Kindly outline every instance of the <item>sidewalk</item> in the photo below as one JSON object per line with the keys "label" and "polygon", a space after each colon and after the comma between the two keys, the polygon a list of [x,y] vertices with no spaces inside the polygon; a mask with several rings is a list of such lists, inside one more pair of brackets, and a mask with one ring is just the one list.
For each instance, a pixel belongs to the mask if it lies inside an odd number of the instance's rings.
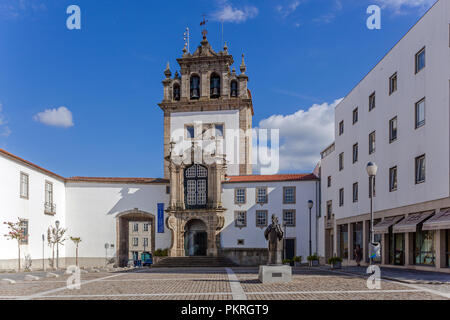
{"label": "sidewalk", "polygon": [[[444,273],[424,271],[415,270],[407,269],[400,269],[384,267],[381,267],[381,278],[396,281],[413,284],[450,284],[450,274]],[[334,271],[341,272],[352,273],[354,274],[367,276],[369,274],[366,273],[367,267],[348,266]],[[320,268],[329,270],[332,269],[328,266],[324,266]]]}

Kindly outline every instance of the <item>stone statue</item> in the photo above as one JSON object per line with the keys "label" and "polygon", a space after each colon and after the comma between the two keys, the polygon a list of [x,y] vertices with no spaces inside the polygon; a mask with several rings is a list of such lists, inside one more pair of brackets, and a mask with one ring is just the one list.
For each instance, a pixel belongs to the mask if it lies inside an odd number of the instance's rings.
{"label": "stone statue", "polygon": [[267,228],[264,233],[265,238],[269,241],[268,249],[269,253],[268,265],[282,265],[282,258],[283,242],[282,242],[284,234],[280,224],[279,224],[277,216],[274,213],[272,216],[272,222]]}

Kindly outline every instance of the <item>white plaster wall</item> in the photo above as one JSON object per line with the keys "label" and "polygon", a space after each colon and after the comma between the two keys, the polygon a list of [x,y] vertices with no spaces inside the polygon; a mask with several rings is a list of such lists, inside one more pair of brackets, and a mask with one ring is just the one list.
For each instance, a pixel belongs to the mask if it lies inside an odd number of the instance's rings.
{"label": "white plaster wall", "polygon": [[[155,218],[155,249],[164,249],[170,247],[171,231],[164,225],[164,233],[157,233],[157,203],[165,203],[166,209],[169,201],[169,196],[166,192],[166,184],[125,184],[82,182],[67,182],[66,190],[67,204],[67,223],[70,227],[68,231],[68,235],[82,238],[79,250],[80,257],[105,257],[105,243],[114,244],[114,248],[108,250],[108,257],[114,256],[117,247],[116,238],[116,216],[121,213],[135,208],[153,214]],[[67,244],[67,254],[71,257],[75,256],[75,246],[71,243]]]}
{"label": "white plaster wall", "polygon": [[[32,259],[42,259],[42,233],[47,240],[47,230],[50,225],[54,225],[55,221],[59,219],[61,227],[65,227],[66,223],[65,186],[63,181],[42,172],[30,166],[25,165],[10,159],[0,154],[0,260],[17,259],[18,254],[17,241],[13,240],[9,240],[3,235],[8,233],[8,227],[2,223],[6,221],[16,222],[17,218],[28,219],[29,227],[29,238],[28,245],[21,245],[21,258],[24,259],[25,255],[29,254]],[[56,213],[54,216],[44,214],[45,192],[45,181],[47,180],[53,183],[54,202],[56,205]],[[29,199],[22,199],[20,196],[20,171],[29,175]],[[45,239],[44,253],[47,259],[51,254],[51,251]],[[65,252],[65,247],[60,245],[60,257],[64,256]],[[36,262],[33,262],[33,266],[36,267]]]}
{"label": "white plaster wall", "polygon": [[[450,124],[449,103],[450,55],[449,42],[450,2],[441,0],[417,24],[349,94],[335,109],[335,136],[336,150],[322,161],[322,208],[325,216],[327,200],[333,200],[333,211],[337,219],[369,212],[368,177],[365,168],[368,161],[375,161],[379,168],[376,180],[376,197],[374,201],[374,210],[379,211],[449,197],[449,163]],[[415,185],[415,158],[426,153],[426,183]],[[426,125],[415,130],[415,103],[426,96]],[[426,46],[426,68],[415,75],[415,53]],[[389,167],[398,167],[398,191],[389,192]],[[398,140],[389,144],[389,120],[396,116],[398,120]],[[376,152],[369,156],[368,151],[368,135],[376,129]],[[389,77],[396,72],[398,77],[398,90],[389,97]],[[356,204],[352,202],[352,186],[354,182],[359,182],[359,200]],[[354,143],[359,143],[359,158],[357,163],[352,164],[352,147]],[[376,108],[369,112],[368,107],[369,95],[376,90]],[[342,208],[338,204],[338,191],[341,187],[345,189],[345,204]],[[344,171],[338,172],[338,154],[344,151]],[[352,126],[352,110],[357,107],[359,111],[359,122]],[[339,136],[337,131],[340,120],[344,120],[344,134]],[[327,175],[332,175],[332,188],[326,188]]]}
{"label": "white plaster wall", "polygon": [[[309,210],[307,206],[308,200],[314,200],[314,206],[311,211],[311,228],[312,248],[313,254],[317,250],[315,238],[316,196],[316,181],[299,181],[295,182],[280,182],[224,183],[222,198],[224,207],[227,208],[225,215],[225,225],[221,235],[222,247],[227,248],[267,248],[267,241],[265,240],[264,233],[265,228],[256,227],[256,222],[255,218],[256,210],[268,210],[268,224],[270,224],[272,214],[277,214],[280,223],[282,223],[282,213],[284,209],[296,209],[296,227],[287,227],[286,234],[287,238],[296,238],[296,255],[302,256],[305,261],[309,253]],[[296,204],[283,204],[283,186],[296,186]],[[237,206],[234,202],[234,188],[247,187],[247,195],[246,204]],[[257,187],[268,187],[268,203],[263,205],[255,203],[255,191]],[[234,216],[234,211],[247,211],[247,226],[241,229],[235,227]],[[244,245],[237,245],[237,239],[244,239]]]}
{"label": "white plaster wall", "polygon": [[[230,151],[231,147],[231,143],[227,141],[227,134],[231,135],[233,130],[239,130],[239,110],[223,110],[221,111],[184,112],[176,113],[171,113],[170,125],[171,135],[172,137],[175,130],[184,130],[185,126],[197,123],[209,124],[218,123],[223,123],[225,132],[224,133],[225,143],[223,146],[223,150],[227,155],[227,160],[229,164],[227,170],[227,175],[239,175],[239,167],[231,164],[238,164],[239,154],[239,139],[235,138],[234,153],[234,158],[232,152]],[[195,133],[196,137],[201,134],[197,128]],[[190,147],[190,143],[187,143],[184,148]],[[239,131],[234,131],[237,136]]]}

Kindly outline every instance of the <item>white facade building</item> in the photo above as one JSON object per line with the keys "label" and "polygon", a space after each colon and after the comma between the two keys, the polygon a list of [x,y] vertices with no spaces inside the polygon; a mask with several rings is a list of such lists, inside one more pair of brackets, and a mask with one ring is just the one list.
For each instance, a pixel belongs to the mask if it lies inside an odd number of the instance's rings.
{"label": "white facade building", "polygon": [[[335,109],[335,142],[322,153],[321,170],[321,189],[323,218],[321,220],[320,253],[327,258],[336,255],[344,258],[347,263],[354,263],[353,250],[359,243],[364,252],[364,261],[368,260],[369,224],[370,215],[369,180],[365,167],[369,161],[377,163],[378,167],[375,183],[373,203],[374,216],[378,224],[375,228],[376,240],[382,243],[381,264],[428,270],[449,270],[449,223],[444,213],[450,206],[450,91],[450,45],[449,41],[450,11],[450,1],[440,0],[420,20],[344,99]],[[439,226],[427,226],[428,219],[439,219]]]}

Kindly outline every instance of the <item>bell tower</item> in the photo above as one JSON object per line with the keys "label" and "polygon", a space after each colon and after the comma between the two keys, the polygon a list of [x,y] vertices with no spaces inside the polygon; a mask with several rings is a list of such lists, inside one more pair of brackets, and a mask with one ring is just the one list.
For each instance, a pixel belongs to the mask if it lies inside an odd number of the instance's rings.
{"label": "bell tower", "polygon": [[[159,105],[164,113],[164,177],[170,180],[170,204],[166,211],[169,216],[167,223],[172,232],[172,246],[170,250],[170,256],[183,256],[205,254],[209,256],[216,256],[220,254],[220,232],[224,225],[223,213],[226,209],[222,205],[222,183],[227,175],[247,175],[252,173],[251,153],[252,139],[252,124],[253,108],[251,94],[247,87],[248,80],[244,58],[242,54],[239,76],[232,66],[234,62],[233,57],[229,54],[227,44],[220,53],[213,50],[207,39],[207,32],[204,28],[201,43],[192,54],[184,46],[182,57],[177,59],[180,69],[173,76],[168,62],[164,72],[165,78],[162,82],[164,87],[163,100]],[[201,248],[196,251],[190,247]]]}

